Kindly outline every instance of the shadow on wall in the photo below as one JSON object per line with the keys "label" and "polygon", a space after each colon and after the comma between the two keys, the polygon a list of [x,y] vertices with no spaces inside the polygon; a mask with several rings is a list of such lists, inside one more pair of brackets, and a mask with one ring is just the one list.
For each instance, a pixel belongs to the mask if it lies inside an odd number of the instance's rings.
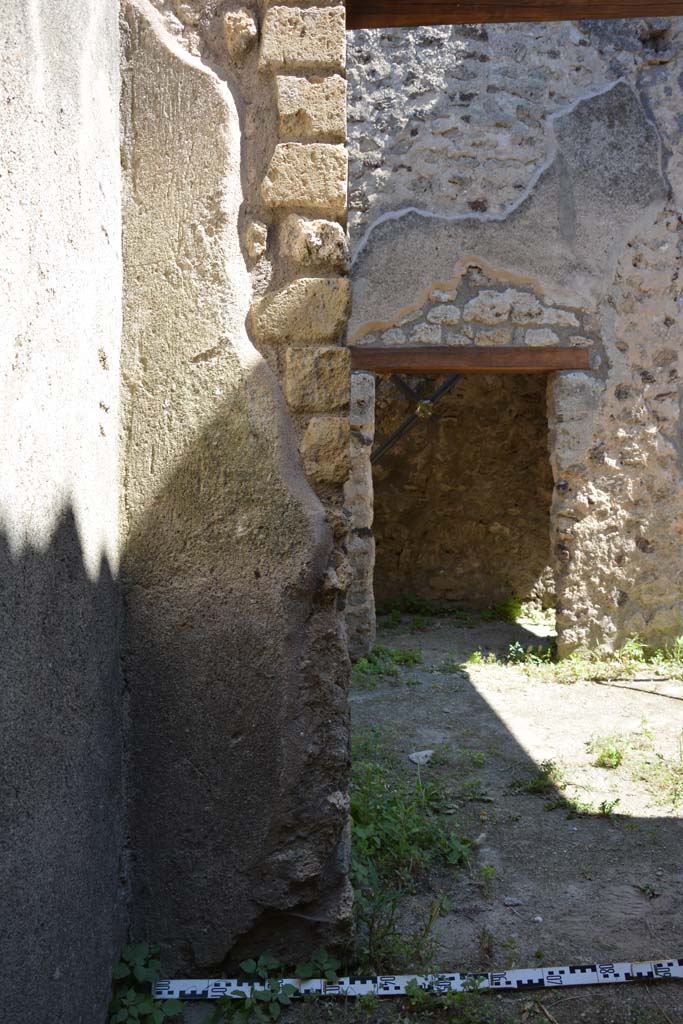
{"label": "shadow on wall", "polygon": [[134,934],[161,943],[166,963],[186,970],[219,969],[238,938],[255,944],[260,929],[267,928],[270,948],[307,949],[313,929],[319,942],[335,942],[351,908],[346,869],[348,742],[348,658],[336,587],[329,586],[330,532],[310,506],[278,462],[278,452],[262,422],[271,383],[268,367],[258,363],[228,395],[217,413],[187,448],[131,531],[121,565],[126,611],[123,665],[130,696],[130,789]]}
{"label": "shadow on wall", "polygon": [[[89,1024],[102,1019],[110,992],[111,972],[129,923],[133,938],[161,943],[167,968],[219,965],[241,935],[251,945],[266,927],[271,945],[305,949],[349,924],[350,896],[347,879],[348,660],[336,589],[327,578],[330,539],[325,529],[317,537],[295,487],[283,483],[272,447],[249,415],[258,369],[202,431],[161,486],[123,551],[121,582],[103,561],[97,581],[87,574],[75,517],[67,510],[45,549],[13,553],[5,536],[0,539],[2,670],[2,798],[0,802],[0,900],[12,933],[1,941],[3,1018],[37,1024],[50,1019]],[[123,771],[127,770],[127,809],[123,797]],[[128,713],[125,767],[123,728]],[[121,584],[127,608],[122,618]]]}
{"label": "shadow on wall", "polygon": [[120,597],[108,562],[102,561],[98,579],[92,580],[86,570],[75,517],[69,509],[63,513],[46,548],[13,552],[5,535],[0,536],[0,722],[0,904],[5,927],[1,928],[2,1019],[37,1024],[50,1020],[87,1024],[102,1020],[110,991],[112,966],[124,935],[126,911],[122,777],[122,684],[119,662]]}

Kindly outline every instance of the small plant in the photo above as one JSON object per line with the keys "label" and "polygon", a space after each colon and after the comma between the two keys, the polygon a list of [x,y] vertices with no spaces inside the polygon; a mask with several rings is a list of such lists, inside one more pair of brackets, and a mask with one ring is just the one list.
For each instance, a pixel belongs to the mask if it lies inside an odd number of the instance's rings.
{"label": "small plant", "polygon": [[480,650],[476,650],[469,655],[466,661],[466,665],[479,665],[488,664],[492,665],[499,664],[497,656],[491,652],[484,652]]}
{"label": "small plant", "polygon": [[377,758],[368,741],[364,740],[362,750],[365,759],[360,761],[356,742],[351,790],[352,845],[351,877],[355,892],[354,910],[357,924],[357,958],[362,968],[413,966],[428,959],[431,932],[436,921],[445,908],[443,901],[434,901],[424,923],[408,935],[401,935],[396,928],[397,915],[404,896],[413,892],[432,866],[439,864],[456,867],[467,862],[471,844],[445,823],[441,813],[448,805],[447,796],[438,783],[402,774]]}
{"label": "small plant", "polygon": [[547,646],[539,645],[523,647],[521,643],[517,641],[509,646],[507,660],[509,664],[540,665],[551,663],[554,661],[555,654],[553,646]]}
{"label": "small plant", "polygon": [[599,814],[607,817],[611,817],[616,806],[620,803],[620,799],[617,798],[612,800],[603,800],[599,806]]}
{"label": "small plant", "polygon": [[539,600],[529,600],[522,602],[518,621],[546,627],[550,629],[554,629],[556,622],[556,612],[554,608],[550,608],[544,609]]}
{"label": "small plant", "polygon": [[683,637],[677,638],[664,648],[657,650],[649,649],[639,637],[632,637],[625,642],[621,649],[614,651],[599,650],[595,651],[578,650],[555,665],[529,665],[529,670],[558,682],[571,683],[582,681],[605,681],[613,679],[628,679],[646,672],[656,677],[683,678]]}
{"label": "small plant", "polygon": [[484,766],[486,762],[486,755],[484,752],[463,747],[460,752],[464,763],[476,768],[480,768]]}
{"label": "small plant", "polygon": [[511,788],[513,792],[537,795],[545,795],[556,789],[561,789],[566,781],[564,771],[554,760],[546,760],[540,764],[538,772],[521,779],[513,780]]}
{"label": "small plant", "polygon": [[516,939],[514,937],[510,937],[502,942],[502,947],[505,951],[506,955],[506,969],[509,970],[513,969],[517,961],[518,953],[518,947]]}
{"label": "small plant", "polygon": [[495,868],[491,865],[487,864],[483,864],[480,869],[479,886],[485,897],[489,898],[492,893],[492,886],[497,874]]}
{"label": "small plant", "polygon": [[392,608],[386,615],[382,616],[382,626],[385,628],[394,629],[400,627],[402,623],[402,615],[399,608]]}
{"label": "small plant", "polygon": [[429,620],[420,615],[416,615],[411,618],[408,629],[411,633],[420,632],[427,630],[431,624]]}
{"label": "small plant", "polygon": [[337,972],[341,965],[339,960],[327,953],[326,949],[321,949],[312,955],[310,961],[298,965],[295,970],[296,977],[300,979],[305,980],[316,977],[322,978],[329,982],[333,982],[337,981]]}
{"label": "small plant", "polygon": [[660,805],[670,806],[672,810],[678,809],[683,803],[683,731],[680,731],[677,756],[670,758],[656,751],[654,758],[642,758],[635,767],[634,776],[644,781],[649,791]]}
{"label": "small plant", "polygon": [[412,979],[406,986],[406,996],[410,1009],[422,1009],[433,1001],[433,997],[423,986],[418,983],[416,979]]}
{"label": "small plant", "polygon": [[452,1024],[495,1024],[496,1019],[487,1002],[483,999],[476,980],[473,980],[467,991],[459,992],[450,992],[443,996],[440,1001],[441,1006],[446,1010],[455,1012],[455,1016],[449,1019]]}
{"label": "small plant", "polygon": [[500,621],[516,623],[518,618],[522,615],[523,603],[519,598],[512,596],[496,606],[491,606],[482,613],[481,618],[485,621]]}
{"label": "small plant", "polygon": [[478,937],[479,948],[483,958],[486,962],[491,963],[493,958],[495,943],[494,935],[488,927],[484,926],[480,929]]}
{"label": "small plant", "polygon": [[161,1024],[170,1019],[177,1018],[183,1011],[183,1004],[177,1000],[155,1000],[151,993],[151,986],[161,978],[161,963],[158,957],[158,948],[145,944],[136,944],[123,946],[120,960],[114,971],[114,994],[109,1007],[109,1024],[133,1024],[139,1022],[146,1024]]}
{"label": "small plant", "polygon": [[464,782],[458,789],[458,795],[459,799],[474,803],[494,803],[493,799],[482,783],[478,778]]}
{"label": "small plant", "polygon": [[371,689],[375,688],[380,677],[398,677],[400,666],[415,666],[422,663],[422,652],[414,649],[403,650],[389,648],[378,644],[366,658],[360,658],[354,665],[352,676],[353,682],[358,688]]}
{"label": "small plant", "polygon": [[248,959],[240,963],[240,968],[248,978],[244,991],[237,991],[230,996],[221,998],[210,1020],[212,1024],[222,1024],[227,1021],[236,1024],[270,1024],[280,1018],[283,1008],[290,1006],[292,996],[296,994],[296,988],[270,976],[272,972],[281,969],[281,961],[265,952],[257,960]]}
{"label": "small plant", "polygon": [[380,998],[374,994],[368,994],[358,998],[356,1006],[363,1016],[368,1015],[374,1015],[382,1004]]}
{"label": "small plant", "polygon": [[548,811],[559,809],[566,811],[566,818],[569,820],[590,815],[595,813],[595,807],[591,802],[583,801],[577,797],[569,797],[564,795],[560,795],[550,799],[544,805],[544,809]]}
{"label": "small plant", "polygon": [[435,671],[442,674],[456,674],[462,672],[462,663],[454,657],[449,655],[435,667]]}
{"label": "small plant", "polygon": [[607,736],[595,736],[588,741],[587,746],[589,752],[595,754],[594,766],[612,770],[617,769],[622,763],[626,752],[627,742],[624,737],[614,734]]}

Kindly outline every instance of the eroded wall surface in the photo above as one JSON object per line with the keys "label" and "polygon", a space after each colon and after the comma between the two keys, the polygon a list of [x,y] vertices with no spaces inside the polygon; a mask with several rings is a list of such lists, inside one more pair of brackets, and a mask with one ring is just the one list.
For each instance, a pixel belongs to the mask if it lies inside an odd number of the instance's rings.
{"label": "eroded wall surface", "polygon": [[123,853],[121,679],[118,662],[119,598],[116,577],[118,566],[117,428],[121,305],[118,24],[116,6],[105,0],[76,0],[68,5],[23,0],[3,5],[0,140],[0,242],[4,266],[0,279],[0,529],[0,905],[0,1001],[3,1020],[40,1024],[50,1021],[90,1024],[104,1020],[113,967],[125,932],[125,864]]}
{"label": "eroded wall surface", "polygon": [[345,230],[344,9],[152,3],[133,0],[125,8],[124,170],[125,333],[123,363],[125,674],[130,703],[129,775],[134,934],[161,942],[170,968],[219,971],[228,954],[266,946],[296,956],[315,943],[333,945],[349,927],[350,891],[347,880],[348,661],[341,603],[347,580],[341,486],[348,467],[348,354],[339,346],[348,307]]}
{"label": "eroded wall surface", "polygon": [[349,337],[352,344],[548,344],[591,346],[591,372],[559,373],[550,380],[549,437],[554,483],[551,519],[552,562],[557,584],[561,650],[588,644],[617,645],[634,632],[657,645],[681,632],[681,514],[680,301],[681,183],[681,20],[646,19],[630,21],[357,32],[350,46],[350,186],[354,305]]}

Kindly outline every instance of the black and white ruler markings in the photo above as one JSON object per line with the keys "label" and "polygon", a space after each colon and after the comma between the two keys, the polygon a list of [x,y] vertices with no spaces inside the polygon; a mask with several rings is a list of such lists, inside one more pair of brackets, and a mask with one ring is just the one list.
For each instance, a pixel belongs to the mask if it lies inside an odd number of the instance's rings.
{"label": "black and white ruler markings", "polygon": [[[405,995],[409,984],[414,983],[425,990],[440,994],[451,991],[460,992],[476,989],[482,991],[519,991],[565,987],[674,979],[683,979],[683,959],[672,960],[574,965],[544,968],[519,969],[487,973],[447,973],[435,975],[391,975],[364,977],[341,977],[334,984],[321,979],[279,979],[280,983],[293,986],[301,996],[314,993],[326,997],[360,997],[368,995],[383,997],[400,997]],[[207,1000],[233,996],[237,993],[248,994],[252,983],[237,979],[208,979],[204,980],[167,980],[156,983],[152,991],[156,999]],[[255,984],[254,989],[259,990],[266,986]]]}

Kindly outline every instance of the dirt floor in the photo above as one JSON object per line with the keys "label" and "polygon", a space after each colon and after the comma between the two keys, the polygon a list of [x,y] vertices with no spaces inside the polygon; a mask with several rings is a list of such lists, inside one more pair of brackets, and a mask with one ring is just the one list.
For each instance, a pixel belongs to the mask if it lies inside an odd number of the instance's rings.
{"label": "dirt floor", "polygon": [[[427,628],[409,632],[405,617],[397,627],[381,630],[377,643],[398,649],[420,649],[422,664],[397,668],[399,676],[381,680],[375,689],[353,689],[352,708],[355,735],[374,730],[380,744],[424,778],[437,777],[452,795],[457,824],[476,841],[470,867],[440,879],[452,909],[435,924],[439,962],[447,967],[481,969],[674,957],[683,955],[683,874],[681,813],[683,781],[677,773],[683,724],[683,683],[642,674],[621,681],[557,683],[550,665],[541,671],[505,664],[466,664],[475,651],[505,659],[511,645],[534,646],[550,631],[542,626],[478,621],[466,627],[449,619],[432,619]],[[683,983],[652,989],[625,986],[565,992],[549,1000],[558,1021],[683,1021]],[[426,767],[412,766],[409,754],[430,749],[435,751]],[[428,891],[414,898],[416,916],[425,911],[434,894]],[[595,767],[601,753],[608,764],[623,758],[617,767]]]}
{"label": "dirt floor", "polygon": [[[419,664],[394,666],[390,675],[357,674],[351,698],[356,751],[381,761],[390,776],[436,783],[444,795],[440,810],[457,831],[473,840],[469,864],[455,868],[437,867],[401,901],[397,923],[406,938],[418,934],[441,898],[446,898],[422,948],[435,968],[482,970],[683,957],[683,768],[680,745],[683,732],[683,681],[643,671],[630,678],[599,682],[558,682],[554,667],[505,664],[509,652],[548,642],[548,626],[440,618],[426,620],[395,619],[381,630],[376,643],[392,650],[415,651]],[[435,1020],[479,1024],[514,1021],[595,1024],[683,1024],[683,982],[622,985],[508,996],[481,995],[447,1012],[387,1000],[381,1007],[319,1003],[294,1010],[292,1021],[392,1021],[413,1024]],[[409,755],[426,751],[427,764],[415,765]],[[498,663],[486,663],[487,655],[498,655]]]}

